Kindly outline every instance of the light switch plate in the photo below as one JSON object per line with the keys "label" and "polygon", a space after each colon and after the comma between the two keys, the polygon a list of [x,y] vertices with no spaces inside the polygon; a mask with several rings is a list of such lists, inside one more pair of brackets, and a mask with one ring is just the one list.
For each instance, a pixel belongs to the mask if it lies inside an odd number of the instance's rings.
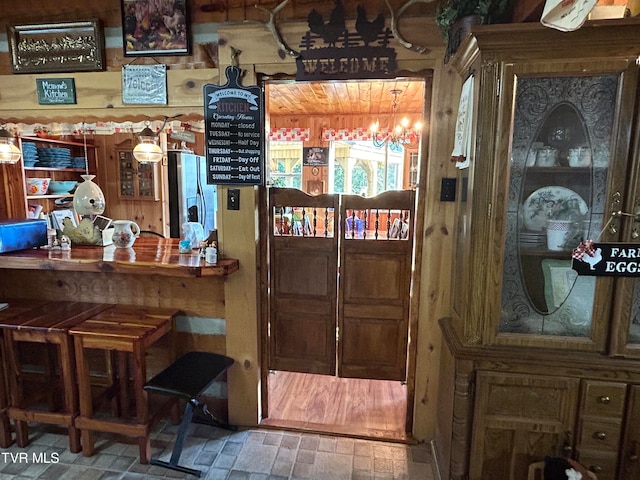
{"label": "light switch plate", "polygon": [[227,195],[227,210],[240,210],[240,189],[229,189]]}

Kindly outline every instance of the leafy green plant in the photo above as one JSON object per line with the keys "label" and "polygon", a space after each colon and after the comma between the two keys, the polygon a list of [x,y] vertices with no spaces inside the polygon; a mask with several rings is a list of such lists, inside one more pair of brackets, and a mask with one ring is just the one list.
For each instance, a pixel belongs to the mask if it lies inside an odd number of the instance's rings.
{"label": "leafy green plant", "polygon": [[501,23],[506,21],[511,11],[512,0],[446,0],[438,6],[435,19],[436,23],[440,29],[443,38],[448,45],[452,28],[457,21],[463,17],[474,16],[479,24]]}

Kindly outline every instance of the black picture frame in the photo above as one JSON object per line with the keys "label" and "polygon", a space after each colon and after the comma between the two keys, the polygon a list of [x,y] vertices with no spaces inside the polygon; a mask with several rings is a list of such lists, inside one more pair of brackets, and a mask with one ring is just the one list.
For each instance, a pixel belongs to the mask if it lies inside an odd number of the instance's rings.
{"label": "black picture frame", "polygon": [[191,35],[187,0],[167,0],[163,1],[151,0],[120,0],[122,19],[123,51],[125,57],[136,56],[164,56],[187,55],[191,54]]}
{"label": "black picture frame", "polygon": [[328,157],[329,149],[325,147],[303,147],[303,166],[328,166]]}

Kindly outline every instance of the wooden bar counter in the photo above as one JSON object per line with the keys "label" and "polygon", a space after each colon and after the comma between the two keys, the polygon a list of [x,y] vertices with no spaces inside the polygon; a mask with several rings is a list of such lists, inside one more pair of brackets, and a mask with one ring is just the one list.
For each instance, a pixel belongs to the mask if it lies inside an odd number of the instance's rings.
{"label": "wooden bar counter", "polygon": [[42,248],[17,251],[0,254],[0,268],[14,269],[120,273],[142,275],[156,275],[178,277],[224,277],[239,269],[239,262],[235,259],[219,259],[217,264],[206,264],[204,260],[198,256],[196,250],[189,254],[181,254],[178,250],[178,239],[147,238],[138,238],[132,247],[127,249],[116,248],[112,245],[105,247],[81,246],[72,246],[70,251]]}

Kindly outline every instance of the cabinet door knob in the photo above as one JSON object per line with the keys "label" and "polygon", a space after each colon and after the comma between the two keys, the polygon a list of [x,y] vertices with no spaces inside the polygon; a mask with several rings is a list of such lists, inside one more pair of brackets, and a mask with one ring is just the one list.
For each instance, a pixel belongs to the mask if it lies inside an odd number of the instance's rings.
{"label": "cabinet door knob", "polygon": [[605,432],[594,432],[593,437],[598,440],[602,440],[600,441],[606,440],[606,436],[607,437]]}
{"label": "cabinet door knob", "polygon": [[601,396],[598,398],[598,402],[604,404],[609,404],[611,400],[609,396]]}
{"label": "cabinet door knob", "polygon": [[634,454],[629,457],[629,462],[636,463],[637,463],[639,459],[638,455],[637,455]]}
{"label": "cabinet door knob", "polygon": [[594,473],[598,473],[602,472],[603,468],[601,466],[597,465],[590,465],[588,468],[588,470]]}

